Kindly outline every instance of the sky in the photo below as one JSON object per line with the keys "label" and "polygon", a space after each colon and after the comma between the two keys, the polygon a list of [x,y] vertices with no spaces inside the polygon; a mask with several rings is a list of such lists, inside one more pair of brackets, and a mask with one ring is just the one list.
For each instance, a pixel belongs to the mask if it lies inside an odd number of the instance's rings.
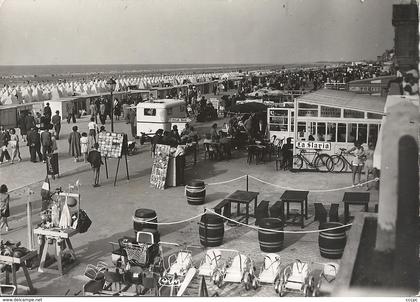
{"label": "sky", "polygon": [[394,30],[392,26],[392,5],[396,0],[107,0],[0,0],[0,65],[131,64],[255,64],[263,63],[279,64],[327,61],[372,59],[393,47]]}

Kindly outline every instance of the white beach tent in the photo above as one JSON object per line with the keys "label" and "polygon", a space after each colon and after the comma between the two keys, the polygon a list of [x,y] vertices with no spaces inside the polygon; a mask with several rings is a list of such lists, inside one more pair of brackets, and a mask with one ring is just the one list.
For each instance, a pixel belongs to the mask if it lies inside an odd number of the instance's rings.
{"label": "white beach tent", "polygon": [[386,115],[390,108],[395,105],[406,102],[409,102],[416,106],[418,111],[419,105],[419,96],[417,95],[412,96],[394,95],[388,95],[385,105],[384,109],[385,115],[382,119],[382,125],[379,132],[377,142],[374,153],[373,162],[373,166],[378,169],[382,168],[381,167],[381,154],[382,150],[383,130],[383,126],[386,122]]}

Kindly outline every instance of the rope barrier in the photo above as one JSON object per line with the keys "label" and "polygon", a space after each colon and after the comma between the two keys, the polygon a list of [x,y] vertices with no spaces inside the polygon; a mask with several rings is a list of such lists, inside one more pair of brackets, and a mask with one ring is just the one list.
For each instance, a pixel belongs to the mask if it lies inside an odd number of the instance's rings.
{"label": "rope barrier", "polygon": [[328,231],[337,229],[346,228],[352,225],[351,223],[346,225],[319,230],[299,231],[290,231],[280,230],[268,229],[245,224],[229,218],[218,213],[210,209],[206,208],[204,212],[195,216],[183,220],[171,222],[156,222],[150,221],[156,217],[146,220],[141,220],[138,218],[133,216],[133,221],[140,223],[146,223],[158,225],[169,225],[178,224],[194,220],[208,213],[210,213],[232,222],[252,229],[259,231],[259,230],[272,232],[277,233],[300,234],[316,233]]}
{"label": "rope barrier", "polygon": [[243,175],[241,176],[227,181],[219,182],[206,184],[209,185],[217,185],[229,183],[243,178],[247,176],[246,175]]}
{"label": "rope barrier", "polygon": [[133,221],[136,222],[141,223],[145,223],[159,225],[169,225],[178,224],[190,221],[198,218],[204,215],[206,213],[204,212],[193,217],[178,221],[172,222],[155,222],[151,221],[155,218],[151,218],[150,220],[139,220],[142,218],[138,218],[133,216]]}
{"label": "rope barrier", "polygon": [[[305,191],[316,192],[320,193],[321,192],[330,192],[344,190],[353,188],[355,187],[354,186],[349,186],[345,187],[330,189],[318,189],[320,190],[314,189],[304,189]],[[303,190],[301,189],[292,188],[288,187],[285,187],[271,183],[265,181],[251,175],[249,175],[249,178],[251,178],[265,184],[273,186],[286,190]],[[376,178],[371,180],[358,184],[360,185],[355,186],[356,187],[360,187],[366,184],[373,182],[379,181],[379,178]]]}
{"label": "rope barrier", "polygon": [[345,228],[350,226],[353,224],[348,224],[341,226],[319,230],[299,231],[283,231],[271,229],[269,229],[257,227],[250,225],[245,224],[229,218],[222,215],[211,210],[206,208],[206,213],[207,211],[209,212],[225,219],[240,225],[245,226],[252,229],[259,230],[268,231],[278,233],[287,233],[292,234],[294,233],[299,234],[316,233],[323,232],[336,229]]}

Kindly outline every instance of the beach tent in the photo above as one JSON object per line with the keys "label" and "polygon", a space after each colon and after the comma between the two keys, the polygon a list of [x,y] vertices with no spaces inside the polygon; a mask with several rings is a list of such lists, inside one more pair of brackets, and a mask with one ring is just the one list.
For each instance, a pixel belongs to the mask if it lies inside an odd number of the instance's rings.
{"label": "beach tent", "polygon": [[61,92],[57,86],[56,86],[51,89],[51,99],[53,100],[57,100],[61,98],[62,97],[62,93]]}
{"label": "beach tent", "polygon": [[[419,103],[419,96],[417,95],[412,96],[392,95],[388,95],[387,99],[386,100],[385,107],[384,109],[385,115],[382,120],[382,125],[379,132],[377,142],[374,153],[373,162],[373,166],[378,169],[381,169],[381,158],[382,146],[383,134],[382,129],[383,131],[383,126],[386,122],[386,114],[392,106],[402,103],[407,102],[409,102],[416,106],[418,111]],[[419,122],[418,120],[417,123]]]}
{"label": "beach tent", "polygon": [[32,94],[28,87],[24,87],[23,89],[22,87],[22,102],[25,103],[31,103],[33,101]]}

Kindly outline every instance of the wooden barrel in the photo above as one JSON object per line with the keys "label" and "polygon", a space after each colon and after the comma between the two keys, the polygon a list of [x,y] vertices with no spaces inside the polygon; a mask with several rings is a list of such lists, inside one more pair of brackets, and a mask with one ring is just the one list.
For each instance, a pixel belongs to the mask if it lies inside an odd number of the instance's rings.
{"label": "wooden barrel", "polygon": [[[346,235],[345,228],[341,228],[337,229],[330,230],[324,231],[320,231],[318,241],[321,256],[325,258],[332,259],[338,259],[342,257],[346,243],[347,238]],[[320,224],[319,230],[343,226],[343,224],[338,222],[328,222]]]}
{"label": "wooden barrel", "polygon": [[157,229],[157,224],[145,223],[144,221],[158,222],[157,221],[157,216],[155,211],[154,210],[141,208],[136,210],[133,219],[133,225],[134,231],[141,231],[145,228],[153,229]]}
{"label": "wooden barrel", "polygon": [[[260,246],[261,251],[270,253],[277,252],[281,250],[283,246],[284,237],[284,233],[266,231],[264,230],[258,230],[258,238]],[[270,229],[277,230],[283,230],[283,220],[276,218],[264,218],[260,220],[259,225],[260,228]]]}
{"label": "wooden barrel", "polygon": [[212,214],[204,214],[201,218],[199,225],[199,230],[200,242],[203,246],[210,247],[214,247],[219,246],[223,243],[224,231],[224,224],[223,219],[219,216]]}
{"label": "wooden barrel", "polygon": [[194,205],[199,205],[204,204],[205,200],[206,191],[206,187],[204,183],[204,181],[198,180],[192,180],[185,188],[186,192],[187,200],[188,203]]}

